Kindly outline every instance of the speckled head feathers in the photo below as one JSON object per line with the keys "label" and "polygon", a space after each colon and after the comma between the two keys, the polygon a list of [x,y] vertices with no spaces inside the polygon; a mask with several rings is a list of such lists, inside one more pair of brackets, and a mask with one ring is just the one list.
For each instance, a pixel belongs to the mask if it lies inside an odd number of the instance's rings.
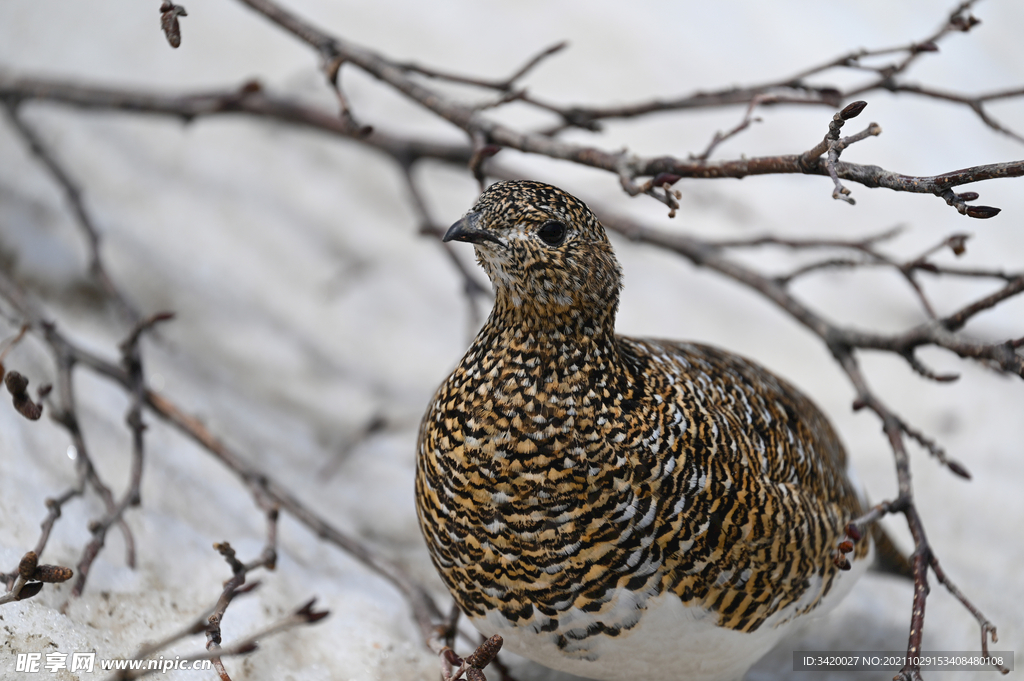
{"label": "speckled head feathers", "polygon": [[499,304],[519,308],[544,308],[548,313],[595,316],[614,315],[621,283],[621,272],[603,227],[585,203],[556,187],[533,181],[507,181],[493,184],[482,194],[473,208],[447,232],[445,239],[475,243],[478,260],[492,281]]}

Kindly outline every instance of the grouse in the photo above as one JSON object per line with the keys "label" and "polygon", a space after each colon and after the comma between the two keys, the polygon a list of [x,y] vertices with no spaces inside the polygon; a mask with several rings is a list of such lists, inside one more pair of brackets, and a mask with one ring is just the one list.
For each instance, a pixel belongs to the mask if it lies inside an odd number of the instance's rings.
{"label": "grouse", "polygon": [[419,522],[434,564],[458,605],[482,634],[503,636],[505,648],[552,668],[606,681],[738,679],[803,616],[827,611],[847,592],[869,561],[870,541],[857,541],[847,559],[835,548],[847,538],[847,524],[863,513],[859,491],[848,476],[845,450],[824,414],[796,388],[748,359],[707,345],[617,336],[614,331],[622,274],[602,225],[585,203],[555,187],[526,180],[490,185],[472,209],[449,229],[443,239],[470,242],[495,289],[494,309],[456,369],[439,388],[421,423],[417,454],[416,499]]}

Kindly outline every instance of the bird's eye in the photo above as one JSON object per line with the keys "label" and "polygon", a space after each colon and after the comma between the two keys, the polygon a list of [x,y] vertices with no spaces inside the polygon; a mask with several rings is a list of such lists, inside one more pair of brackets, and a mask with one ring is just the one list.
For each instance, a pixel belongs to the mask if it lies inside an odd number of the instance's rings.
{"label": "bird's eye", "polygon": [[548,221],[542,225],[538,231],[538,237],[548,245],[553,247],[561,244],[565,239],[567,232],[567,228],[563,223],[556,221]]}

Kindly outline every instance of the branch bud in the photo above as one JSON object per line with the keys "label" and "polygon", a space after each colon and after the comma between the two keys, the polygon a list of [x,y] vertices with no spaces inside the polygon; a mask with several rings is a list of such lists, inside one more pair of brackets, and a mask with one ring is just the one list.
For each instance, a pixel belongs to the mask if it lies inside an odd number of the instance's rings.
{"label": "branch bud", "polygon": [[681,179],[681,176],[671,173],[663,172],[655,176],[651,182],[652,186],[660,187],[666,184],[673,185]]}
{"label": "branch bud", "polygon": [[29,599],[38,594],[44,585],[40,582],[32,582],[23,586],[18,595],[17,600],[20,601]]}
{"label": "branch bud", "polygon": [[867,101],[859,100],[848,105],[840,111],[840,118],[845,121],[857,117],[864,109],[867,105]]}
{"label": "branch bud", "polygon": [[178,16],[188,16],[184,7],[176,5],[170,2],[163,2],[160,8],[161,16],[161,27],[168,41],[172,48],[179,48],[181,41],[181,36]]}
{"label": "branch bud", "polygon": [[313,610],[316,598],[314,598],[297,610],[295,614],[303,618],[306,623],[313,623],[321,620],[329,616],[330,612],[328,611],[317,611]]}
{"label": "branch bud", "polygon": [[28,379],[17,371],[11,371],[6,374],[5,383],[9,391],[12,395],[13,402],[15,409],[29,420],[38,420],[41,416],[43,411],[42,406],[33,402],[26,391],[29,383]]}
{"label": "branch bud", "polygon": [[15,396],[18,396],[25,393],[29,383],[28,379],[17,371],[11,371],[6,375],[5,382],[6,386],[10,393]]}
{"label": "branch bud", "polygon": [[31,580],[36,569],[37,565],[37,554],[33,551],[28,551],[22,558],[19,563],[18,572],[19,575],[26,580]]}
{"label": "branch bud", "polygon": [[63,566],[49,565],[39,565],[35,570],[32,578],[40,582],[53,583],[59,583],[64,582],[72,578],[74,574],[72,569]]}
{"label": "branch bud", "polygon": [[981,219],[987,219],[995,216],[1002,212],[1000,208],[985,206],[967,206],[966,210],[966,214],[970,217]]}
{"label": "branch bud", "polygon": [[950,26],[955,29],[964,32],[968,31],[975,26],[982,22],[971,14],[965,16],[961,14],[958,14],[950,19]]}
{"label": "branch bud", "polygon": [[950,471],[963,478],[968,480],[972,479],[970,472],[958,462],[954,460],[947,460],[946,464]]}
{"label": "branch bud", "polygon": [[954,234],[947,241],[947,243],[955,255],[959,256],[966,252],[965,244],[966,240],[971,236],[967,234]]}
{"label": "branch bud", "polygon": [[503,642],[502,636],[494,635],[478,647],[476,651],[467,657],[465,661],[471,668],[480,669],[484,668],[491,662],[501,649]]}

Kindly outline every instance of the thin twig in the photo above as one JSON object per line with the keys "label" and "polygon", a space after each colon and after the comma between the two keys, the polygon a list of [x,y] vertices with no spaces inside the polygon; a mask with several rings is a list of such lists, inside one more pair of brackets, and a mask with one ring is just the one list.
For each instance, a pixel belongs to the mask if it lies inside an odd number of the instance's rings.
{"label": "thin twig", "polygon": [[545,59],[561,51],[568,46],[568,42],[562,41],[543,50],[530,59],[522,66],[507,78],[499,80],[491,80],[447,72],[411,62],[395,64],[401,69],[429,77],[446,81],[506,92],[511,91],[517,81],[521,79]]}
{"label": "thin twig", "polygon": [[[930,566],[939,582],[974,616],[980,626],[981,640],[981,649],[983,657],[989,657],[988,643],[990,638],[993,643],[998,642],[997,629],[987,618],[960,590],[950,579],[940,565],[933,553],[930,557]],[[996,669],[1004,675],[1009,673],[1009,669],[1001,665],[995,664]]]}
{"label": "thin twig", "polygon": [[[315,600],[311,600],[285,617],[227,646],[222,647],[217,650],[180,657],[180,662],[191,662],[201,660],[213,660],[221,657],[242,655],[250,653],[257,649],[259,642],[272,635],[298,626],[312,624],[321,620],[330,613],[323,611],[317,611],[313,609]],[[143,669],[137,670],[123,670],[111,677],[111,681],[118,681],[139,678],[153,673],[159,669]]]}
{"label": "thin twig", "polygon": [[774,103],[778,100],[771,95],[758,95],[752,98],[740,123],[728,131],[724,132],[720,131],[716,132],[711,141],[702,153],[698,155],[689,155],[692,160],[706,161],[717,147],[722,143],[748,128],[753,122],[761,122],[761,118],[753,117],[753,113],[757,106],[767,103]]}
{"label": "thin twig", "polygon": [[[212,94],[164,95],[136,91],[103,89],[35,78],[11,79],[0,75],[0,98],[9,101],[40,100],[93,109],[124,110],[169,115],[188,120],[198,117],[241,113],[313,128],[359,141],[404,162],[420,158],[434,158],[457,164],[467,164],[473,156],[469,145],[446,145],[417,140],[405,140],[376,132],[366,137],[334,115],[262,93],[258,86]],[[673,175],[679,178],[705,179],[740,178],[759,175],[782,174],[830,175],[824,159],[807,164],[800,153],[717,161],[697,161],[665,156],[647,158],[559,141],[540,133],[524,133],[486,119],[472,107],[458,104],[413,82],[372,53],[352,49],[372,74],[395,79],[394,86],[414,99],[465,130],[480,132],[491,144],[602,169],[620,176],[624,168],[630,178]],[[909,176],[875,166],[840,161],[832,165],[838,179],[858,183],[866,187],[939,196],[946,201],[946,193],[961,185],[1001,178],[1024,176],[1024,160],[970,167],[933,176]],[[988,218],[998,213],[998,209],[980,205],[961,212],[971,217]]]}
{"label": "thin twig", "polygon": [[[808,158],[807,154],[774,156],[713,163],[679,159],[668,156],[645,158],[623,152],[609,152],[593,147],[567,143],[539,133],[524,133],[487,118],[474,107],[456,102],[410,78],[408,72],[377,52],[331,35],[270,0],[239,0],[309,45],[322,55],[336,56],[360,68],[466,132],[472,139],[480,135],[486,143],[573,162],[611,172],[623,179],[623,187],[632,194],[633,178],[666,174],[696,178],[744,177],[749,175],[790,173],[835,175],[836,181],[845,180],[871,187],[886,187],[894,190],[938,195],[953,187],[986,179],[1024,175],[1024,161],[980,166],[935,176],[911,178],[878,167]],[[991,217],[999,211],[986,206],[965,214],[980,218]]]}
{"label": "thin twig", "polygon": [[[141,487],[144,457],[143,436],[146,427],[142,419],[142,411],[145,395],[143,371],[138,345],[141,335],[158,323],[171,319],[173,315],[166,313],[159,313],[139,322],[121,345],[122,361],[128,381],[126,387],[131,394],[132,400],[126,420],[132,435],[132,452],[129,485],[120,501],[108,507],[107,514],[102,518],[90,523],[91,541],[87,544],[77,567],[77,578],[70,594],[71,599],[82,595],[93,562],[104,545],[107,531],[115,523],[124,525],[124,514],[128,508],[141,504]],[[134,567],[134,544],[132,550],[130,565]]]}
{"label": "thin twig", "polygon": [[85,235],[89,253],[89,270],[104,292],[117,306],[126,319],[134,323],[139,319],[139,315],[127,299],[117,288],[107,272],[100,255],[101,237],[93,219],[85,207],[81,189],[46,146],[40,137],[29,125],[22,121],[16,104],[5,99],[5,111],[12,126],[28,145],[33,153],[46,168],[57,184],[62,188],[78,224]]}
{"label": "thin twig", "polygon": [[[147,408],[197,443],[233,472],[248,486],[260,504],[270,503],[289,514],[321,538],[342,549],[389,582],[403,594],[411,608],[425,640],[432,642],[437,640],[436,624],[442,620],[442,615],[430,595],[398,566],[379,555],[367,545],[341,531],[317,514],[293,494],[282,487],[268,475],[249,464],[245,459],[213,434],[199,419],[185,412],[166,397],[147,389],[145,395]],[[131,378],[124,369],[71,342],[51,323],[46,320],[21,288],[0,271],[0,297],[6,299],[33,331],[40,334],[66,365],[80,364],[126,388],[132,385]]]}
{"label": "thin twig", "polygon": [[479,299],[486,298],[490,290],[478,282],[475,275],[466,267],[450,244],[440,241],[445,230],[437,226],[413,176],[411,167],[403,163],[401,170],[414,209],[420,221],[419,233],[435,237],[445,252],[448,259],[460,276],[467,309],[467,332],[470,338],[475,334],[481,322],[481,318],[477,303]]}

